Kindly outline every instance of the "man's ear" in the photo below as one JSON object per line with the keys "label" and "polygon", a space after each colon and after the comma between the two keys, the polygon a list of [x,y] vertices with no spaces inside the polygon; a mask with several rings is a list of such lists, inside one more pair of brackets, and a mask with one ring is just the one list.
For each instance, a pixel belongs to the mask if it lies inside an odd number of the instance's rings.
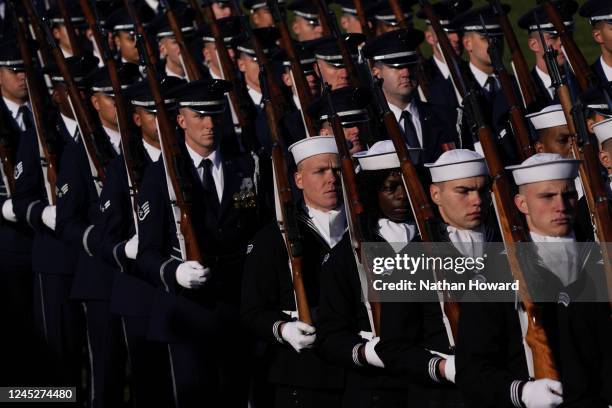
{"label": "man's ear", "polygon": [[601,29],[597,28],[593,28],[592,30],[592,34],[593,38],[598,45],[602,45],[604,44],[604,40],[602,36]]}
{"label": "man's ear", "polygon": [[179,113],[178,113],[176,117],[177,124],[178,124],[181,129],[185,130],[186,128],[185,118],[183,114]]}
{"label": "man's ear", "polygon": [[596,124],[594,119],[590,118],[587,118],[586,121],[587,126],[588,130],[591,134],[594,134],[593,127],[594,124]]}
{"label": "man's ear", "polygon": [[282,75],[282,80],[284,84],[288,87],[292,87],[292,81],[290,76],[287,72],[283,72]]}
{"label": "man's ear", "polygon": [[544,153],[544,146],[540,141],[536,141],[538,142],[535,142],[535,149],[536,153]]}
{"label": "man's ear", "polygon": [[243,56],[239,56],[236,60],[239,71],[240,71],[244,73],[246,70],[245,62],[244,61],[242,57]]}
{"label": "man's ear", "polygon": [[52,29],[52,34],[54,39],[59,40],[60,38],[61,32],[61,28],[58,26],[57,26]]}
{"label": "man's ear", "polygon": [[212,58],[211,53],[207,46],[205,44],[202,49],[202,53],[204,61],[205,62],[207,62],[211,60]]}
{"label": "man's ear", "polygon": [[167,48],[166,48],[164,39],[162,39],[159,43],[159,50],[160,58],[164,58],[167,57]]}
{"label": "man's ear", "polygon": [[296,36],[299,36],[300,32],[299,21],[298,23],[297,19],[294,19],[294,20],[291,27],[292,29],[292,30]]}
{"label": "man's ear", "polygon": [[435,33],[428,29],[428,30],[425,31],[425,41],[432,46],[435,46],[437,39],[435,35]]}
{"label": "man's ear", "polygon": [[141,118],[139,113],[135,112],[132,115],[132,119],[134,123],[137,127],[141,127]]}
{"label": "man's ear", "polygon": [[473,48],[472,45],[472,37],[470,34],[466,34],[462,37],[462,41],[463,47],[467,52],[471,52]]}
{"label": "man's ear", "polygon": [[340,18],[340,24],[342,29],[346,32],[349,24],[348,17],[344,15],[343,14]]}
{"label": "man's ear", "polygon": [[527,43],[529,49],[535,53],[541,51],[542,47],[541,46],[540,40],[533,37],[529,37]]}
{"label": "man's ear", "polygon": [[92,95],[90,98],[91,103],[96,111],[100,111],[99,110],[100,107],[98,98],[96,95]]}
{"label": "man's ear", "polygon": [[375,64],[372,68],[372,74],[375,78],[376,77],[380,78],[382,73],[381,71],[383,71],[377,66]]}
{"label": "man's ear", "polygon": [[294,180],[296,185],[299,189],[303,190],[303,181],[301,169],[298,165],[298,169],[294,174]]}
{"label": "man's ear", "polygon": [[602,147],[600,151],[599,152],[599,159],[602,166],[608,170],[612,168],[612,164],[610,156],[610,154],[607,150]]}
{"label": "man's ear", "polygon": [[526,199],[524,194],[520,193],[519,193],[515,195],[514,200],[515,205],[519,211],[525,215],[529,215]]}
{"label": "man's ear", "polygon": [[440,193],[441,191],[440,186],[434,183],[433,182],[430,186],[430,195],[432,200],[436,205],[440,205],[441,203]]}

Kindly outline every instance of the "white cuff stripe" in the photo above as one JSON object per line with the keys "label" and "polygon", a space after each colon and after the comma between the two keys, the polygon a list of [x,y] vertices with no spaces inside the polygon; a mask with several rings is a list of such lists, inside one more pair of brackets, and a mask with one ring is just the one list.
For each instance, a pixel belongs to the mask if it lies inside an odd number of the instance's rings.
{"label": "white cuff stripe", "polygon": [[280,325],[284,323],[284,321],[279,321],[275,322],[272,329],[273,333],[274,336],[279,343],[284,344],[284,342],[280,334]]}
{"label": "white cuff stripe", "polygon": [[364,343],[359,343],[355,345],[352,350],[352,358],[355,365],[361,367],[364,365],[360,363],[359,358],[359,349],[362,345]]}
{"label": "white cuff stripe", "polygon": [[36,204],[41,202],[41,200],[37,200],[31,203],[30,203],[27,209],[26,216],[26,221],[30,227],[34,228],[30,218],[31,218],[31,212],[33,208]]}
{"label": "white cuff stripe", "polygon": [[93,255],[89,248],[88,243],[88,237],[91,231],[94,227],[94,225],[89,225],[91,226],[88,226],[83,235],[83,239],[82,240],[83,246],[87,254],[91,257],[93,257]]}
{"label": "white cuff stripe", "polygon": [[171,258],[167,260],[161,265],[159,272],[160,272],[160,278],[165,287],[166,291],[169,291],[169,286],[167,282],[165,280],[164,274],[164,270],[167,265],[175,259]]}
{"label": "white cuff stripe", "polygon": [[435,357],[431,359],[430,360],[428,366],[429,376],[430,374],[431,379],[437,383],[441,382],[440,381],[436,374],[436,367],[438,362],[442,360],[443,359],[439,357]]}
{"label": "white cuff stripe", "polygon": [[512,404],[518,408],[521,408],[522,406],[521,402],[520,397],[518,394],[518,390],[522,382],[523,381],[517,380],[516,380],[511,383],[510,392],[510,396]]}

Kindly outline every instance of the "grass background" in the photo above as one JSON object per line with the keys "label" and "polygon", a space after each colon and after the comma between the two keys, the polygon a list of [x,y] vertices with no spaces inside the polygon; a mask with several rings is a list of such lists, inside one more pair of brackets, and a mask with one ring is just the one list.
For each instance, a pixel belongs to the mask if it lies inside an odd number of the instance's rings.
{"label": "grass background", "polygon": [[[536,0],[515,0],[511,1],[502,1],[512,7],[509,17],[517,37],[529,66],[532,67],[534,63],[534,58],[533,53],[527,48],[527,35],[526,31],[519,28],[517,24],[518,19],[526,12],[537,5]],[[594,41],[591,34],[591,26],[587,19],[579,16],[577,12],[574,19],[575,25],[574,38],[580,50],[581,50],[589,64],[595,61],[600,55],[599,47]],[[426,26],[422,20],[415,18],[415,27],[423,30]],[[475,8],[489,3],[485,0],[473,0]],[[507,45],[505,48],[506,53],[505,58],[506,65],[509,69],[510,58],[508,54]],[[427,54],[429,51],[426,46],[422,46],[423,53]],[[586,0],[577,0],[579,5],[585,4]],[[414,10],[418,10],[418,6],[415,6]]]}

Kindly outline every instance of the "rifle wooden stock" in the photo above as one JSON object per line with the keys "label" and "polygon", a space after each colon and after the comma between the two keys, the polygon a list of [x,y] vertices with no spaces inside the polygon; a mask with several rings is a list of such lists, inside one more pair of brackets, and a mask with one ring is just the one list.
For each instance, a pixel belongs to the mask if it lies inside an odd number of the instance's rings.
{"label": "rifle wooden stock", "polygon": [[527,112],[532,112],[539,111],[543,95],[539,95],[539,93],[532,77],[525,58],[508,17],[503,10],[499,0],[488,0],[497,17],[508,46],[514,68],[520,88],[525,108]]}
{"label": "rifle wooden stock", "polygon": [[7,3],[13,13],[14,19],[17,25],[16,35],[19,48],[24,63],[29,100],[32,111],[37,137],[41,167],[45,184],[45,188],[49,205],[56,205],[57,160],[56,154],[49,147],[47,128],[43,119],[44,112],[42,104],[46,87],[41,83],[40,78],[32,63],[33,59],[27,39],[27,26],[23,18],[17,16],[12,2]]}
{"label": "rifle wooden stock", "polygon": [[363,34],[368,38],[373,38],[374,34],[367,21],[365,13],[365,8],[362,0],[352,0],[355,7],[357,17],[359,21]]}
{"label": "rifle wooden stock", "polygon": [[596,76],[591,69],[582,53],[564,24],[557,8],[550,0],[540,0],[543,7],[560,38],[569,62],[574,72],[582,91],[585,91],[599,82]]}
{"label": "rifle wooden stock", "polygon": [[182,30],[175,13],[168,0],[161,0],[160,3],[165,11],[164,11],[170,27],[173,33],[180,51],[180,55],[185,71],[186,77],[188,81],[193,81],[201,79],[201,74],[197,65],[186,44]]}
{"label": "rifle wooden stock", "polygon": [[[45,35],[38,25],[31,23],[32,30],[34,31],[33,36],[37,43],[39,48],[38,49],[40,53],[41,61],[43,66],[48,66],[52,59],[49,44],[47,43]],[[29,20],[31,22],[38,18],[31,2],[32,1],[24,1],[20,3],[23,5]]]}
{"label": "rifle wooden stock", "polygon": [[68,37],[73,57],[79,57],[83,55],[76,32],[71,20],[70,13],[66,4],[64,0],[57,0],[57,4],[61,15],[63,20],[64,20],[64,24]]}
{"label": "rifle wooden stock", "polygon": [[305,113],[305,109],[310,105],[312,98],[309,85],[301,65],[300,60],[295,50],[293,41],[289,32],[286,21],[281,14],[278,4],[278,0],[269,0],[267,4],[271,12],[274,19],[276,28],[278,29],[281,37],[281,44],[287,55],[291,64],[290,68],[292,73],[292,78],[294,82],[294,88],[297,93],[298,98],[300,102],[301,114],[304,123],[307,136],[312,136],[317,134],[312,118]]}
{"label": "rifle wooden stock", "polygon": [[95,11],[89,1],[91,0],[79,0],[87,22],[92,32],[93,37],[107,68],[112,85],[121,141],[121,149],[126,170],[134,219],[136,220],[137,209],[136,196],[138,193],[139,187],[136,182],[137,178],[135,175],[133,163],[133,155],[131,151],[130,135],[129,131],[130,127],[130,122],[128,104],[123,96],[120,79],[118,71],[117,62],[113,57],[109,48],[108,43],[102,33],[95,15]]}
{"label": "rifle wooden stock", "polygon": [[232,83],[232,89],[228,93],[230,102],[238,124],[244,132],[252,126],[252,119],[248,107],[243,104],[249,101],[249,97],[244,82],[240,80],[236,74],[236,69],[234,64],[231,59],[223,38],[219,25],[212,9],[211,3],[207,1],[203,3],[202,7],[198,7],[196,0],[190,0],[191,7],[200,11],[195,14],[200,14],[208,20],[208,25],[214,38],[216,50],[218,57],[223,79]]}
{"label": "rifle wooden stock", "polygon": [[[164,104],[164,100],[158,80],[157,71],[149,53],[152,47],[146,47],[146,54],[145,59],[148,83],[155,102],[157,123],[162,153],[162,158],[167,178],[168,189],[171,202],[180,210],[180,220],[174,220],[178,224],[179,244],[184,243],[184,261],[190,260],[202,262],[202,257],[197,238],[192,222],[192,211],[191,202],[187,199],[180,181],[178,165],[181,161],[181,151]],[[148,42],[145,31],[130,0],[124,0],[124,4],[135,26],[141,41]]]}
{"label": "rifle wooden stock", "polygon": [[[64,79],[68,93],[71,106],[78,124],[90,167],[91,174],[98,193],[99,194],[101,190],[101,185],[105,179],[105,170],[95,144],[96,133],[94,125],[94,121],[90,111],[86,106],[85,101],[81,98],[81,94],[69,70],[64,56],[60,48],[55,42],[48,26],[43,26],[44,22],[42,22],[36,17],[30,23],[39,27],[35,28],[35,32],[43,32],[47,41],[51,46],[51,53],[60,73]],[[22,0],[26,3],[31,3],[32,0]]]}

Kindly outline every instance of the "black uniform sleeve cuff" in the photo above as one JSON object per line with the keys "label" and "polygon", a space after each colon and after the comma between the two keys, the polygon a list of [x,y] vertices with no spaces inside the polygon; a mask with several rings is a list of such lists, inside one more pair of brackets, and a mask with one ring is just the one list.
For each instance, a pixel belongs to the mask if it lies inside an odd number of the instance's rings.
{"label": "black uniform sleeve cuff", "polygon": [[511,383],[510,388],[510,398],[513,405],[518,408],[526,408],[522,401],[522,392],[526,381],[516,380]]}

